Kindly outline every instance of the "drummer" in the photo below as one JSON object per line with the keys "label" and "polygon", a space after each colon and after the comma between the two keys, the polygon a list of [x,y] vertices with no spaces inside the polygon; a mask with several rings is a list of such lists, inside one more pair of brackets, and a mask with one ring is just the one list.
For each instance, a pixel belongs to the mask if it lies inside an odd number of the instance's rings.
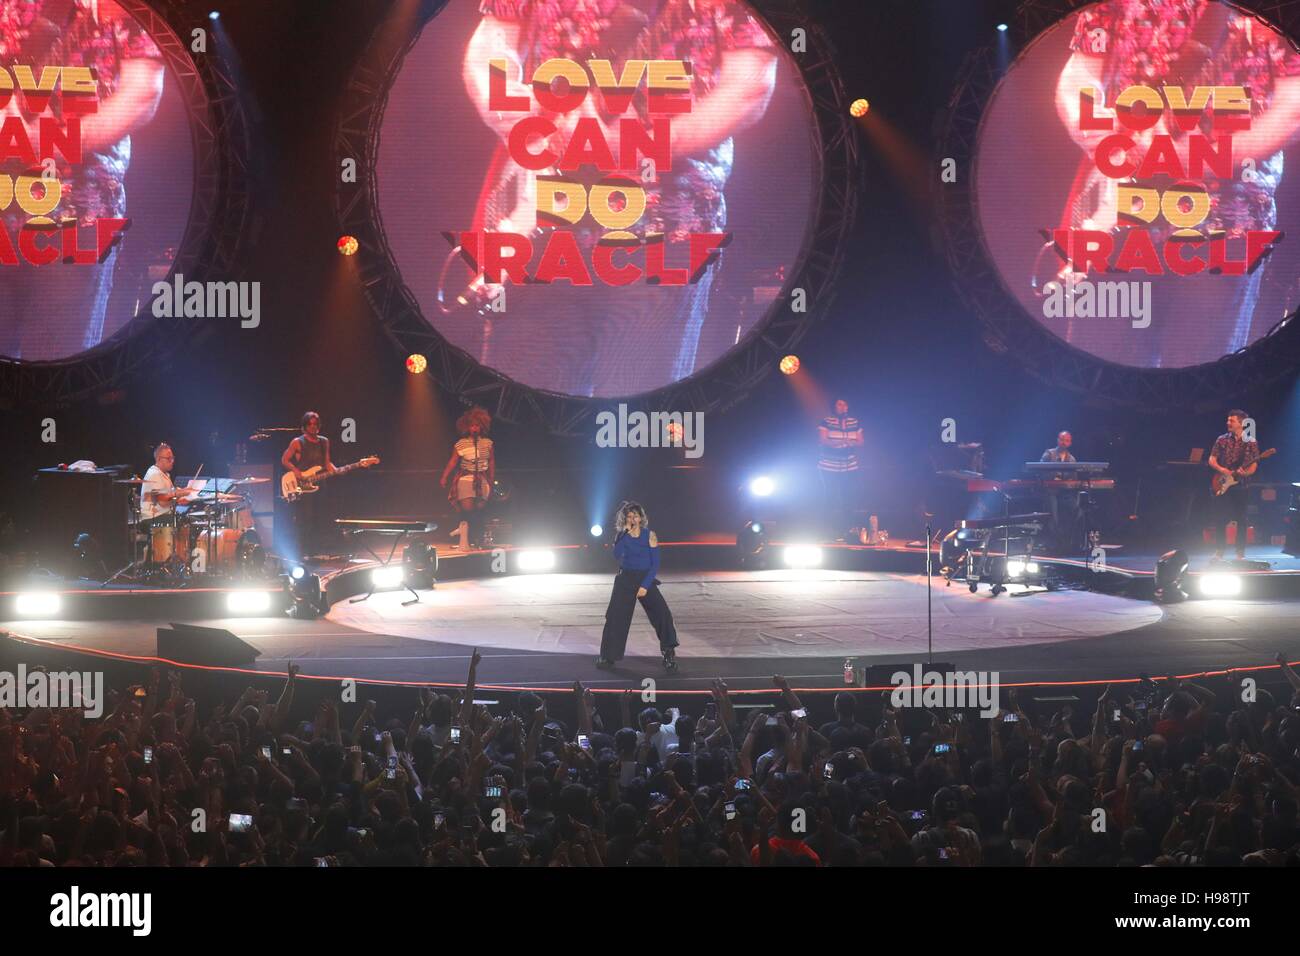
{"label": "drummer", "polygon": [[142,525],[149,526],[157,519],[168,519],[174,516],[176,503],[188,493],[186,488],[176,488],[170,474],[174,466],[174,451],[166,442],[159,444],[154,450],[154,464],[146,471],[141,488],[140,517]]}

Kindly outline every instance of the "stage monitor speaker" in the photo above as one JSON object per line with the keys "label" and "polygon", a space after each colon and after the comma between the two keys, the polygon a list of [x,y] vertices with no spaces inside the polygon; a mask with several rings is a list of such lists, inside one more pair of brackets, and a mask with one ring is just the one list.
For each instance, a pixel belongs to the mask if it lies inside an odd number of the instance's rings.
{"label": "stage monitor speaker", "polygon": [[261,652],[245,642],[228,630],[183,624],[171,623],[169,628],[157,628],[157,657],[186,664],[220,667],[239,667],[253,664]]}

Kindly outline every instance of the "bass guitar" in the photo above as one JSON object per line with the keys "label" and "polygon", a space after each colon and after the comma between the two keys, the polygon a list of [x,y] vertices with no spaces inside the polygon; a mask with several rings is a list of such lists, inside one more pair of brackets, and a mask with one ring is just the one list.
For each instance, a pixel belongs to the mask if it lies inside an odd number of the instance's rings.
{"label": "bass guitar", "polygon": [[281,478],[281,493],[284,500],[293,501],[304,495],[314,493],[319,490],[320,483],[327,479],[345,474],[356,469],[368,468],[380,463],[380,457],[370,456],[348,465],[336,469],[332,472],[326,472],[322,466],[315,466],[302,472],[302,481],[291,471],[286,472]]}

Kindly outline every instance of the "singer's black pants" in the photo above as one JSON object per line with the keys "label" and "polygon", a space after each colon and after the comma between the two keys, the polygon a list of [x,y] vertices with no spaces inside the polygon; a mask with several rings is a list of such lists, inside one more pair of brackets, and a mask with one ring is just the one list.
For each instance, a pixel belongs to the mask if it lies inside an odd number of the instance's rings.
{"label": "singer's black pants", "polygon": [[[645,575],[645,571],[621,571],[616,578],[606,615],[601,647],[601,657],[612,662],[623,658],[637,599],[637,592]],[[659,640],[661,652],[666,652],[678,644],[672,613],[661,593],[657,578],[645,596],[639,599]]]}

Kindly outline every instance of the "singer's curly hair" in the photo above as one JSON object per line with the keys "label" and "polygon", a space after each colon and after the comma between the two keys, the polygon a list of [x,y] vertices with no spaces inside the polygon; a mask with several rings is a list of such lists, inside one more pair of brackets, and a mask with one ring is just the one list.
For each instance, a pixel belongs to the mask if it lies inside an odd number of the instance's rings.
{"label": "singer's curly hair", "polygon": [[643,527],[648,528],[649,524],[648,516],[644,508],[640,503],[633,501],[624,501],[620,506],[615,517],[615,528],[620,531],[625,527],[627,515],[634,511],[639,513],[641,517]]}
{"label": "singer's curly hair", "polygon": [[462,435],[468,435],[472,426],[478,424],[483,435],[488,435],[492,422],[491,417],[487,410],[479,406],[474,406],[469,409],[458,418],[456,425],[458,432]]}

